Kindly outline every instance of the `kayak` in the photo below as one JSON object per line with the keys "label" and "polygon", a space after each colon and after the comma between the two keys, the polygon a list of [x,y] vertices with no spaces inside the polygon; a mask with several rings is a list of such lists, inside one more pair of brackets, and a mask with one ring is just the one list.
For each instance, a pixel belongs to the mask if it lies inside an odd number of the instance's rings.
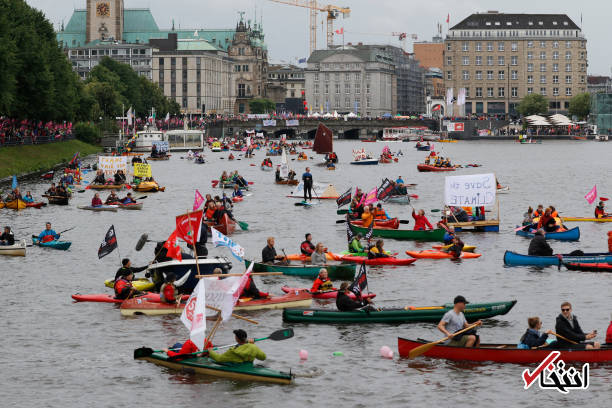
{"label": "kayak", "polygon": [[275,182],[276,184],[287,185],[298,185],[299,183],[300,182],[296,179],[292,179],[294,180],[276,180]]}
{"label": "kayak", "polygon": [[129,203],[127,204],[119,203],[118,206],[120,209],[129,210],[142,210],[143,206],[143,203]]}
{"label": "kayak", "polygon": [[364,264],[372,266],[379,265],[385,265],[404,266],[409,265],[415,262],[417,260],[412,258],[403,259],[392,257],[387,257],[368,259],[368,256],[354,256],[346,255],[341,257],[342,261],[350,262],[358,264]]}
{"label": "kayak", "polygon": [[[538,364],[545,360],[554,349],[549,347],[534,349],[518,349],[516,342],[511,344],[482,344],[478,347],[458,347],[439,344],[421,355],[427,357],[444,359],[456,361],[475,361],[480,362],[489,361],[499,363],[528,364]],[[603,345],[601,349],[584,350],[578,349],[559,349],[560,354],[559,359],[566,363],[578,362],[599,363],[612,362],[612,347]],[[411,340],[398,337],[398,349],[400,357],[408,357],[411,350],[428,343],[424,340]]]}
{"label": "kayak", "polygon": [[[414,258],[421,259],[450,259],[454,257],[448,253],[438,250],[433,250],[413,251],[405,250],[406,254]],[[462,252],[460,258],[465,259],[471,259],[478,258],[482,255],[480,254],[469,252]]]}
{"label": "kayak", "polygon": [[[354,264],[324,265],[275,265],[260,263],[255,263],[253,270],[255,272],[281,272],[285,275],[303,277],[301,278],[315,279],[318,275],[321,268],[327,269],[329,278],[333,280],[351,280],[355,277],[356,265]],[[252,261],[245,260],[245,264],[248,269]]]}
{"label": "kayak", "polygon": [[[434,249],[441,250],[450,248],[453,245],[451,244],[447,245],[433,245],[432,248]],[[463,250],[463,252],[474,252],[474,251],[476,248],[476,246],[464,245]]]}
{"label": "kayak", "polygon": [[[132,281],[132,285],[136,290],[141,291],[146,291],[151,290],[154,288],[155,284],[147,279],[148,278],[137,278]],[[110,288],[114,288],[114,283],[116,282],[112,279],[107,279],[104,283],[105,286]]]}
{"label": "kayak", "polygon": [[270,309],[283,309],[289,307],[308,307],[311,305],[313,296],[309,293],[301,291],[290,291],[284,295],[272,297],[268,299],[255,299],[245,298],[247,299],[240,298],[233,310],[251,311],[253,310]]}
{"label": "kayak", "polygon": [[600,223],[607,222],[612,222],[612,217],[602,218],[577,217],[561,217],[562,222],[596,222]]}
{"label": "kayak", "polygon": [[579,256],[575,256],[567,254],[548,256],[532,256],[520,254],[510,251],[506,251],[504,255],[504,264],[510,266],[560,266],[563,262],[574,263],[587,263],[591,264],[604,263],[612,263],[612,253],[588,253]]}
{"label": "kayak", "polygon": [[50,205],[68,205],[69,203],[69,197],[63,196],[55,196],[43,195],[43,197],[47,198]]}
{"label": "kayak", "polygon": [[15,199],[17,200],[7,201],[5,203],[5,208],[9,209],[20,210],[27,208],[26,202],[20,199]]}
{"label": "kayak", "polygon": [[[397,229],[399,226],[399,220],[396,218],[390,218],[392,219],[384,220],[374,220],[375,224],[374,225],[375,227]],[[356,220],[351,222],[352,225],[362,226],[363,224],[363,220]]]}
{"label": "kayak", "polygon": [[239,197],[237,196],[232,198],[232,202],[234,202],[234,203],[243,201],[243,197]]}
{"label": "kayak", "polygon": [[236,228],[236,223],[226,214],[224,214],[221,220],[220,224],[214,224],[214,222],[206,222],[207,225],[214,228],[223,234],[227,236],[232,235]]}
{"label": "kayak", "polygon": [[[283,309],[283,321],[297,323],[340,323],[344,324],[351,323],[390,323],[388,324],[423,322],[432,323],[438,323],[446,312],[453,309],[453,304],[446,304],[441,306],[421,307],[409,307],[393,309],[383,309],[379,311],[365,311],[361,310],[349,311],[341,311],[326,309]],[[467,304],[464,312],[466,319],[470,322],[505,314],[509,312],[515,304],[517,300],[476,304],[474,303]]]}
{"label": "kayak", "polygon": [[161,191],[161,192],[165,191],[165,187],[161,187],[156,183],[158,182],[150,181],[143,181],[138,184],[132,186],[132,190],[139,192],[156,192]]}
{"label": "kayak", "polygon": [[20,241],[22,242],[17,242],[13,245],[0,245],[0,255],[9,256],[19,256],[26,257],[26,249],[27,245],[25,240]]}
{"label": "kayak", "polygon": [[[313,299],[334,299],[337,297],[338,291],[334,290],[324,292],[314,293],[310,292],[310,289],[306,288],[293,288],[285,286],[280,288],[284,293],[297,292],[306,292],[311,294]],[[362,296],[365,299],[372,298],[376,297],[377,294],[369,293]],[[356,295],[352,292],[349,292],[349,297],[352,299],[356,299]]]}
{"label": "kayak", "polygon": [[106,211],[117,212],[118,208],[116,205],[103,205],[99,206],[77,206],[77,208],[84,210],[88,210],[98,212]]}
{"label": "kayak", "polygon": [[[550,239],[562,241],[578,241],[580,237],[580,233],[579,226],[571,229],[559,232],[547,232],[545,236],[547,240]],[[516,231],[516,235],[522,236],[524,237],[533,238],[534,234],[530,232],[527,232],[521,229]]]}
{"label": "kayak", "polygon": [[70,241],[66,241],[54,240],[49,242],[41,243],[40,243],[38,238],[36,237],[32,237],[33,244],[37,246],[50,248],[60,250],[67,250],[71,246],[71,242]]}
{"label": "kayak", "polygon": [[[120,299],[116,299],[112,294],[103,293],[101,294],[77,294],[71,295],[72,299],[76,302],[87,302],[110,303],[123,303],[124,300]],[[145,296],[153,301],[156,297],[158,302],[160,300],[160,294],[148,293]]]}
{"label": "kayak", "polygon": [[90,184],[88,188],[90,189],[97,190],[104,190],[108,189],[121,190],[124,188],[125,184]]}
{"label": "kayak", "polygon": [[563,264],[567,269],[572,270],[582,271],[597,272],[612,272],[612,264],[608,263],[587,263],[567,262],[563,262]]}
{"label": "kayak", "polygon": [[390,203],[405,204],[409,204],[410,202],[410,196],[406,194],[407,195],[394,195],[389,197],[386,201]]}
{"label": "kayak", "polygon": [[420,172],[438,172],[455,171],[455,167],[438,167],[430,165],[422,164],[417,164],[417,170]]}
{"label": "kayak", "polygon": [[149,161],[162,161],[169,160],[171,155],[163,155],[165,156],[156,157],[148,156],[147,159]]}
{"label": "kayak", "polygon": [[42,207],[47,205],[47,203],[41,202],[35,202],[30,203],[26,203],[26,207],[29,208],[35,208],[39,209]]}
{"label": "kayak", "polygon": [[350,164],[357,165],[378,165],[380,160],[373,158],[370,159],[363,159],[351,161]]}
{"label": "kayak", "polygon": [[274,370],[250,363],[233,364],[225,363],[217,363],[208,357],[196,357],[177,361],[175,360],[170,360],[165,352],[157,352],[141,357],[137,356],[140,349],[134,351],[134,358],[147,361],[165,367],[175,370],[179,370],[188,373],[194,373],[223,378],[241,381],[255,381],[279,384],[290,384],[293,378],[293,374]]}
{"label": "kayak", "polygon": [[[287,254],[287,259],[291,261],[296,261],[309,262],[311,261],[311,257],[303,254],[289,254],[288,256]],[[326,259],[329,260],[339,260],[340,256],[340,255],[328,252],[326,254]]]}
{"label": "kayak", "polygon": [[[444,236],[446,232],[444,229],[426,230],[408,230],[400,229],[378,228],[374,228],[372,229],[374,237],[388,238],[400,240],[434,241],[443,242]],[[361,233],[362,237],[368,232],[369,228],[367,228],[356,226],[351,226],[355,233]]]}

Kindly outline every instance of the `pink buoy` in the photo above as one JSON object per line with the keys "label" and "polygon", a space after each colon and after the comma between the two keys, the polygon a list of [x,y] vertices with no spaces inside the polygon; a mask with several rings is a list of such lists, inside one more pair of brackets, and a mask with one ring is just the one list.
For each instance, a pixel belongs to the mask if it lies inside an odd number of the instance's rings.
{"label": "pink buoy", "polygon": [[308,351],[303,349],[299,351],[299,354],[300,360],[307,360],[308,358]]}
{"label": "pink buoy", "polygon": [[393,358],[393,351],[387,346],[383,346],[382,348],[381,346],[380,353],[381,357],[391,359]]}

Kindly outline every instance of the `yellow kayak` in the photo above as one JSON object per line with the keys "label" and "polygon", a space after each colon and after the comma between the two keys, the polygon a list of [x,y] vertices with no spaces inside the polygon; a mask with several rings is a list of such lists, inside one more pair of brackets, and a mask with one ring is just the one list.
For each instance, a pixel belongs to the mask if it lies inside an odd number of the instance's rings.
{"label": "yellow kayak", "polygon": [[578,217],[561,217],[562,222],[563,221],[574,222],[597,222],[601,223],[606,222],[612,222],[612,217],[604,218],[598,218]]}
{"label": "yellow kayak", "polygon": [[23,201],[19,199],[16,200],[5,202],[5,207],[9,209],[21,210],[26,208],[26,203]]}
{"label": "yellow kayak", "polygon": [[[447,250],[453,244],[448,244],[450,245],[437,245],[431,246],[435,249],[442,250]],[[474,252],[476,248],[476,246],[464,245],[463,250],[463,252]]]}
{"label": "yellow kayak", "polygon": [[[139,278],[133,280],[132,284],[134,288],[135,289],[139,291],[146,291],[150,290],[154,288],[154,283],[145,278]],[[112,279],[107,279],[104,283],[106,287],[113,288],[114,288],[114,280]]]}
{"label": "yellow kayak", "polygon": [[449,139],[442,139],[438,140],[438,142],[445,143],[455,143],[459,142],[457,140]]}

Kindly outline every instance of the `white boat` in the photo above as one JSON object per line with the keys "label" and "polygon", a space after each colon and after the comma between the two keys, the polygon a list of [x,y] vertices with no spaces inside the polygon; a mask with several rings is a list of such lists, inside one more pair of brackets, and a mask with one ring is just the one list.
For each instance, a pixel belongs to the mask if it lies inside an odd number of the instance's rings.
{"label": "white boat", "polygon": [[25,240],[22,241],[13,245],[0,245],[0,255],[11,256],[21,256],[26,257],[26,247],[27,245]]}
{"label": "white boat", "polygon": [[170,151],[177,151],[200,150],[204,149],[204,133],[199,130],[170,130],[165,133],[165,137],[168,142]]}
{"label": "white boat", "polygon": [[166,142],[164,132],[155,129],[145,128],[145,130],[138,132],[134,140],[135,144],[131,151],[140,152],[150,152],[152,148],[154,142]]}
{"label": "white boat", "polygon": [[363,149],[357,150],[353,150],[353,161],[350,162],[350,164],[359,165],[377,165],[379,162],[378,158],[374,158],[362,148]]}

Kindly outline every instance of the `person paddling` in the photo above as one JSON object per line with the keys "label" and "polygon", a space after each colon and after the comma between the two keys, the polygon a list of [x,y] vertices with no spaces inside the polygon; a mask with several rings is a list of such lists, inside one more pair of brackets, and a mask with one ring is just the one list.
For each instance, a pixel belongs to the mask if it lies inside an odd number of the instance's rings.
{"label": "person paddling", "polygon": [[135,204],[136,202],[136,201],[132,196],[131,192],[128,192],[126,196],[122,199],[119,201],[123,204]]}
{"label": "person paddling", "polygon": [[254,344],[254,339],[247,339],[247,332],[241,329],[233,331],[237,344],[236,346],[232,347],[226,352],[222,354],[216,353],[210,346],[207,350],[209,357],[216,362],[239,363],[253,362],[255,359],[263,361],[266,359],[266,355],[259,347]]}
{"label": "person paddling", "polygon": [[51,223],[47,222],[45,226],[45,228],[38,236],[38,238],[39,242],[43,243],[50,242],[54,240],[58,240],[60,238],[60,234],[56,233],[51,227]]}
{"label": "person paddling", "polygon": [[99,193],[95,193],[94,197],[92,198],[91,205],[93,207],[100,207],[104,204],[103,203],[99,195]]}
{"label": "person paddling", "polygon": [[274,248],[275,240],[272,236],[267,239],[267,244],[262,251],[262,263],[275,263],[275,261],[283,261],[287,262],[285,257],[281,255],[277,255],[276,249]]}
{"label": "person paddling", "polygon": [[317,243],[317,244],[314,251],[311,256],[311,264],[314,265],[323,265],[327,264],[327,257],[325,252],[326,248],[324,247],[323,243]]}
{"label": "person paddling", "polygon": [[566,349],[600,349],[600,342],[585,342],[585,340],[591,340],[597,336],[597,330],[594,330],[589,333],[584,333],[580,325],[576,316],[572,312],[572,307],[571,303],[566,301],[561,304],[561,313],[556,317],[555,332],[566,339],[558,337],[556,342],[552,343],[551,347]]}
{"label": "person paddling", "polygon": [[252,275],[249,275],[249,278],[239,298],[263,299],[267,299],[271,297],[269,293],[259,291],[254,282]]}
{"label": "person paddling", "polygon": [[372,259],[379,258],[389,257],[389,256],[384,249],[384,242],[382,239],[378,239],[375,244],[375,245],[368,249],[368,259]]}
{"label": "person paddling", "polygon": [[120,278],[116,280],[114,284],[115,298],[121,300],[125,300],[129,298],[137,296],[141,296],[143,293],[133,288],[132,281],[135,274],[129,269],[124,271],[124,274]]}
{"label": "person paddling", "polygon": [[311,293],[319,293],[337,290],[333,286],[332,282],[329,278],[327,269],[321,267],[317,278],[314,282],[311,288]]}
{"label": "person paddling", "polygon": [[605,204],[603,201],[599,201],[598,205],[595,207],[594,214],[595,218],[599,219],[601,218],[605,218],[610,216],[611,215],[606,212],[605,211]]}
{"label": "person paddling", "polygon": [[413,208],[412,212],[412,216],[415,220],[414,230],[422,230],[433,229],[432,225],[430,223],[425,215],[424,209],[420,209],[417,214]]}
{"label": "person paddling", "polygon": [[315,245],[312,244],[312,236],[310,233],[306,233],[308,234],[305,234],[305,239],[300,245],[300,250],[303,255],[307,256],[311,256],[312,254],[315,250]]}
{"label": "person paddling", "polygon": [[111,192],[109,196],[107,198],[105,202],[106,205],[111,205],[115,204],[119,202],[119,198],[116,193],[115,190],[111,190]]}
{"label": "person paddling", "polygon": [[3,233],[0,237],[0,246],[6,246],[13,245],[15,244],[15,240],[14,235],[9,226],[5,226],[4,229]]}
{"label": "person paddling", "polygon": [[464,244],[462,240],[458,237],[454,236],[452,243],[452,245],[447,249],[442,251],[449,253],[451,256],[452,254],[453,259],[458,259],[461,255],[463,250]]}
{"label": "person paddling", "polygon": [[553,333],[552,330],[548,330],[544,333],[539,333],[542,326],[542,322],[539,317],[529,317],[528,320],[528,328],[521,338],[517,348],[524,349],[538,348],[542,346],[546,345],[548,336]]}
{"label": "person paddling", "polygon": [[373,309],[370,305],[371,301],[370,298],[365,299],[360,301],[352,299],[349,294],[349,282],[343,282],[340,287],[336,300],[336,305],[339,311],[367,310],[371,310]]}
{"label": "person paddling", "polygon": [[533,256],[553,256],[553,250],[550,246],[546,241],[545,235],[545,231],[543,229],[539,229],[534,235],[529,245],[528,251],[528,255]]}
{"label": "person paddling", "polygon": [[364,249],[360,241],[361,237],[362,239],[362,234],[358,234],[353,237],[353,238],[349,244],[349,252],[352,253],[360,253],[364,252]]}
{"label": "person paddling", "polygon": [[[466,307],[469,302],[463,296],[459,295],[454,298],[454,308],[445,313],[437,327],[441,332],[450,337],[450,339],[445,342],[446,345],[458,347],[474,347],[479,345],[479,338],[474,329],[468,331],[455,336],[454,333],[463,329],[469,325],[463,313]],[[476,323],[480,325],[482,323],[479,319]]]}

